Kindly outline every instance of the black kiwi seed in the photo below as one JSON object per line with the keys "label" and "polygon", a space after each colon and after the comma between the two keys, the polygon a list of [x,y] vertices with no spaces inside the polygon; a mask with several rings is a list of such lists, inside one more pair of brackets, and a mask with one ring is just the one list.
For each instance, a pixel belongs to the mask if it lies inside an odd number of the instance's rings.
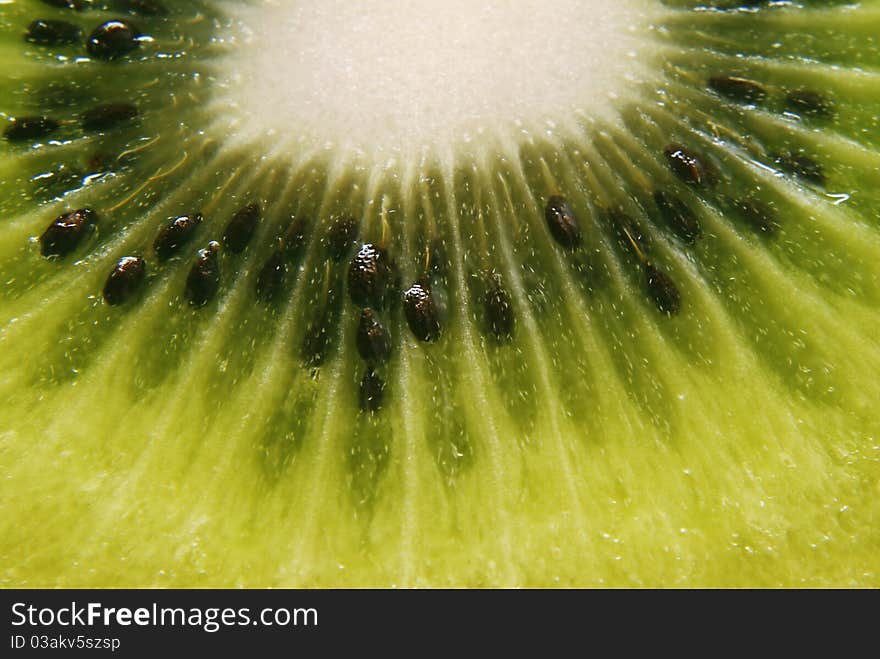
{"label": "black kiwi seed", "polygon": [[256,291],[258,298],[263,301],[267,302],[275,300],[282,290],[288,267],[283,246],[279,244],[268,258],[261,268],[257,276]]}
{"label": "black kiwi seed", "polygon": [[709,79],[708,83],[710,88],[721,96],[740,103],[751,104],[759,104],[766,100],[768,94],[766,89],[759,84],[749,79],[733,76],[717,76]]}
{"label": "black kiwi seed", "polygon": [[833,103],[828,97],[817,91],[800,89],[791,91],[787,94],[786,101],[786,108],[790,111],[800,115],[815,118],[825,118],[830,117],[833,113]]}
{"label": "black kiwi seed", "polygon": [[653,197],[662,218],[670,229],[680,238],[690,245],[696,242],[702,235],[702,227],[696,216],[686,204],[673,194],[663,191],[655,191]]}
{"label": "black kiwi seed", "polygon": [[103,60],[112,60],[123,56],[138,48],[140,33],[131,23],[123,20],[115,19],[106,22],[97,27],[90,35],[87,41],[87,50],[90,55]]}
{"label": "black kiwi seed", "polygon": [[488,329],[498,342],[510,339],[513,335],[515,327],[515,315],[511,299],[499,276],[494,275],[483,299]]}
{"label": "black kiwi seed", "polygon": [[203,219],[202,214],[193,214],[168,219],[168,223],[161,229],[154,242],[153,247],[159,260],[164,261],[171,257],[178,249],[192,239],[196,229]]}
{"label": "black kiwi seed", "polygon": [[394,265],[385,249],[374,244],[368,243],[361,246],[351,263],[348,275],[348,286],[350,298],[355,305],[362,308],[368,307],[381,308],[395,279],[395,269]]}
{"label": "black kiwi seed", "polygon": [[260,203],[251,203],[236,211],[226,228],[223,237],[223,242],[230,251],[237,254],[243,252],[246,247],[252,239],[262,214],[262,209]]}
{"label": "black kiwi seed", "polygon": [[79,27],[66,21],[44,19],[40,19],[32,22],[29,26],[25,38],[29,42],[41,45],[51,46],[76,43],[82,40],[82,32]]}
{"label": "black kiwi seed", "polygon": [[664,313],[671,316],[679,313],[681,306],[681,295],[679,290],[670,277],[650,263],[645,263],[645,269],[647,292],[659,310]]}
{"label": "black kiwi seed", "polygon": [[679,145],[671,145],[666,148],[664,153],[668,164],[672,172],[680,179],[686,183],[693,185],[702,185],[708,182],[707,170],[701,158],[691,151],[686,148]]}
{"label": "black kiwi seed", "polygon": [[372,368],[368,368],[365,373],[361,381],[359,392],[359,405],[361,410],[365,412],[377,412],[381,409],[384,395],[385,383],[374,371]]}
{"label": "black kiwi seed", "polygon": [[187,299],[192,306],[201,307],[208,303],[214,296],[219,288],[220,280],[220,270],[218,257],[220,246],[218,242],[212,240],[205,249],[199,250],[198,256],[187,277],[185,290]]}
{"label": "black kiwi seed", "polygon": [[558,244],[572,251],[581,245],[581,231],[572,209],[565,198],[558,195],[549,197],[545,210],[545,217],[551,234]]}
{"label": "black kiwi seed", "polygon": [[46,257],[55,256],[65,256],[74,250],[86,234],[90,227],[94,225],[97,220],[97,215],[94,210],[86,208],[69,212],[58,217],[52,222],[40,238],[41,249],[42,255]]}
{"label": "black kiwi seed", "polygon": [[438,311],[431,288],[425,282],[415,282],[404,294],[404,311],[409,326],[414,336],[422,342],[431,342],[437,340],[441,332],[441,328]]}
{"label": "black kiwi seed", "polygon": [[329,230],[326,239],[327,250],[330,257],[334,262],[339,262],[345,258],[355,243],[357,237],[358,227],[357,221],[353,217],[345,216],[335,220]]}
{"label": "black kiwi seed", "polygon": [[103,296],[106,302],[112,306],[123,304],[131,298],[138,290],[145,279],[146,271],[146,263],[142,258],[134,256],[126,256],[119,260],[107,279],[103,292]]}
{"label": "black kiwi seed", "polygon": [[825,184],[826,179],[824,169],[820,164],[810,157],[800,153],[791,152],[773,155],[773,159],[775,163],[781,170],[794,175],[808,182],[821,186]]}
{"label": "black kiwi seed", "polygon": [[762,234],[771,235],[775,234],[778,229],[778,224],[776,220],[775,214],[770,207],[762,203],[749,198],[741,198],[733,201],[732,205],[734,209],[742,219],[746,221],[754,230]]}
{"label": "black kiwi seed", "polygon": [[137,107],[129,103],[111,103],[97,106],[86,111],[82,116],[82,126],[85,131],[101,131],[110,129],[120,124],[133,119],[138,116],[138,111]]}
{"label": "black kiwi seed", "polygon": [[373,310],[368,307],[362,310],[356,336],[356,344],[360,355],[367,363],[378,363],[386,361],[390,353],[390,344],[388,332],[383,325],[379,323]]}
{"label": "black kiwi seed", "polygon": [[53,119],[43,116],[29,116],[16,118],[5,128],[4,133],[5,138],[12,142],[21,142],[45,137],[52,133],[60,127],[60,123]]}

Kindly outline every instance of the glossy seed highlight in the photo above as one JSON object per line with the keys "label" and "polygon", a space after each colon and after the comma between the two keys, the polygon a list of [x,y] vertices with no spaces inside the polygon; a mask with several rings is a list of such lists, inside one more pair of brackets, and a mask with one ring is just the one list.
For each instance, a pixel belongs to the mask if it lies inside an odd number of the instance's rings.
{"label": "glossy seed highlight", "polygon": [[211,240],[206,249],[199,250],[197,258],[188,275],[185,290],[187,299],[192,306],[201,307],[208,303],[216,294],[219,288],[220,280],[219,252],[220,246],[218,242]]}
{"label": "glossy seed highlight", "polygon": [[42,255],[46,257],[57,256],[65,256],[72,252],[77,247],[89,230],[97,222],[97,214],[93,209],[85,208],[66,213],[55,219],[49,226],[40,238],[41,250]]}
{"label": "glossy seed highlight", "polygon": [[426,283],[416,282],[404,294],[404,311],[409,326],[414,336],[419,340],[425,342],[432,342],[440,338],[441,328],[438,310],[431,289]]}
{"label": "glossy seed highlight", "polygon": [[124,56],[138,48],[140,34],[137,28],[127,21],[119,20],[110,20],[95,28],[88,38],[86,47],[89,54],[96,58],[108,61]]}
{"label": "glossy seed highlight", "polygon": [[708,183],[707,170],[702,158],[685,147],[678,145],[671,145],[666,148],[664,153],[669,167],[678,178],[686,183],[697,186],[703,185]]}
{"label": "glossy seed highlight", "polygon": [[581,243],[581,231],[577,220],[571,207],[565,198],[555,194],[548,199],[545,209],[545,218],[551,234],[556,242],[565,248],[571,250],[577,249]]}
{"label": "glossy seed highlight", "polygon": [[164,261],[168,259],[192,239],[197,228],[201,223],[203,218],[201,214],[193,214],[169,219],[167,224],[161,229],[154,242],[154,250],[159,260]]}
{"label": "glossy seed highlight", "polygon": [[142,258],[134,256],[127,256],[120,259],[108,277],[103,292],[104,300],[111,306],[121,305],[131,299],[140,288],[145,278],[146,272],[146,263]]}
{"label": "glossy seed highlight", "polygon": [[350,298],[355,305],[362,308],[383,308],[390,289],[394,282],[396,269],[385,249],[372,243],[368,243],[361,246],[351,263],[348,275],[348,286]]}

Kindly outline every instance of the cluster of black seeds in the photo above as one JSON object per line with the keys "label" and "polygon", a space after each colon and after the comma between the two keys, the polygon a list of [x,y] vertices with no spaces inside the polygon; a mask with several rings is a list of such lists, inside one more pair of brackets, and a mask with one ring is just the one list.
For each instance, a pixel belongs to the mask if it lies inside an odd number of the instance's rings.
{"label": "cluster of black seeds", "polygon": [[[84,239],[98,224],[99,214],[92,208],[83,208],[66,212],[55,218],[39,238],[42,255],[48,258],[63,258],[74,252]],[[220,257],[221,245],[219,241],[210,240],[205,248],[198,250],[186,280],[184,296],[194,308],[203,307],[215,297],[221,282]],[[103,292],[104,301],[111,306],[122,305],[135,297],[146,279],[147,263],[143,256],[128,255],[119,259],[107,278]],[[194,238],[204,219],[200,212],[168,218],[160,227],[151,245],[154,258],[160,265],[179,254]],[[237,253],[243,250],[253,233],[261,215],[260,204],[247,204],[235,213],[227,226],[224,240],[230,252]],[[247,225],[247,232],[242,227],[243,223]]]}
{"label": "cluster of black seeds", "polygon": [[62,121],[55,118],[43,116],[27,116],[17,117],[11,120],[4,130],[4,136],[9,142],[18,143],[31,142],[49,137],[55,133],[66,123],[78,123],[84,133],[90,133],[107,131],[136,118],[139,113],[138,107],[130,103],[110,103],[96,106],[82,114],[77,121]]}
{"label": "cluster of black seeds", "polygon": [[[445,258],[430,259],[425,273],[408,287],[401,287],[399,268],[383,243],[358,243],[359,221],[346,215],[332,222],[321,239],[328,265],[343,263],[354,250],[347,272],[348,296],[360,312],[354,342],[364,365],[358,396],[361,411],[375,413],[382,408],[386,385],[379,373],[392,354],[392,340],[386,323],[399,304],[410,332],[420,343],[436,342],[443,334],[441,307],[432,284],[445,275]],[[753,195],[728,197],[718,190],[722,184],[716,164],[693,146],[672,141],[661,154],[670,173],[684,184],[684,198],[670,186],[646,191],[662,227],[688,246],[704,237],[699,217],[686,199],[697,194],[703,201],[713,196],[726,214],[739,220],[759,234],[773,234],[780,228],[773,208]],[[671,276],[656,261],[640,218],[613,206],[600,211],[616,248],[638,263],[646,296],[663,315],[674,316],[682,309],[682,294]],[[183,294],[193,308],[205,307],[217,294],[221,285],[221,249],[233,255],[246,251],[262,219],[263,209],[257,202],[240,207],[230,218],[221,236],[197,251],[188,273]],[[64,20],[37,19],[29,25],[24,39],[37,46],[81,45],[92,58],[110,63],[137,50],[144,36],[128,19],[115,18],[102,23],[87,34],[77,25]],[[784,111],[813,121],[833,117],[834,103],[822,93],[807,89],[788,90],[780,100],[775,89],[736,74],[710,76],[706,84],[711,92],[733,103],[766,108],[779,99]],[[93,107],[73,121],[43,116],[25,116],[12,119],[3,132],[9,142],[25,142],[49,137],[68,123],[77,123],[84,133],[110,130],[138,118],[139,108],[132,103],[111,101]],[[297,254],[305,243],[309,224],[304,218],[293,218],[256,275],[257,298],[267,302],[278,299]],[[55,218],[39,239],[42,256],[59,259],[74,252],[99,223],[99,213],[91,208],[72,209]],[[515,331],[516,317],[511,296],[498,273],[485,274],[481,298],[487,333],[501,343],[510,339]],[[106,278],[102,296],[107,305],[120,306],[134,299],[147,280],[148,263],[143,256],[129,255],[120,258]],[[159,266],[178,255],[194,241],[204,220],[199,212],[168,218],[161,226],[149,250]],[[550,195],[543,210],[550,236],[569,256],[583,249],[584,233],[570,201],[562,195]],[[306,364],[317,367],[325,360],[336,315],[331,300],[318,306],[301,344]],[[791,149],[768,154],[776,168],[814,185],[825,185],[825,173],[820,163],[802,151]],[[166,8],[155,0],[120,0],[100,3],[90,0],[43,0],[45,4],[77,11],[101,6],[137,16],[165,15]],[[429,252],[441,254],[442,242],[434,240]]]}
{"label": "cluster of black seeds", "polygon": [[[728,217],[741,220],[756,233],[768,235],[774,234],[779,227],[773,208],[754,200],[752,196],[728,198],[723,192],[717,196],[721,205],[733,210],[733,214],[727,212]],[[705,157],[678,145],[671,145],[664,150],[670,170],[686,183],[694,185],[701,194],[706,195],[713,193],[709,185],[704,185],[707,180],[716,181],[714,173],[709,180],[705,177],[704,172],[714,171],[712,167],[707,166]],[[655,192],[655,201],[662,217],[677,235],[688,242],[694,242],[702,234],[698,222],[685,204],[664,194]],[[688,166],[683,165],[684,160]]]}
{"label": "cluster of black seeds", "polygon": [[[363,411],[376,412],[380,409],[384,395],[385,384],[377,370],[390,358],[392,344],[389,332],[383,320],[400,305],[409,330],[416,339],[425,343],[437,341],[442,335],[441,313],[431,281],[444,275],[446,265],[442,252],[435,240],[428,249],[424,275],[403,290],[400,285],[400,274],[397,264],[384,245],[373,243],[361,243],[349,263],[347,281],[349,299],[360,311],[355,340],[357,349],[366,366],[360,386],[359,403]],[[331,226],[328,246],[332,254],[338,253],[337,247],[344,245],[346,250],[356,237],[352,221],[344,219]]]}
{"label": "cluster of black seeds", "polygon": [[[102,23],[93,29],[85,39],[85,49],[88,54],[97,59],[109,61],[125,56],[138,48],[144,36],[137,27],[126,19],[112,19]],[[28,42],[42,46],[59,46],[83,43],[84,32],[76,25],[65,20],[37,19],[30,24],[24,36]]]}
{"label": "cluster of black seeds", "polygon": [[[760,201],[761,194],[759,189],[730,195],[714,190],[719,179],[712,162],[696,150],[679,144],[670,144],[664,154],[668,168],[676,177],[702,196],[715,196],[717,205],[727,217],[742,224],[760,235],[771,236],[779,230],[780,224],[773,204]],[[733,103],[784,113],[808,121],[820,121],[833,119],[835,112],[834,102],[825,94],[812,89],[800,88],[781,91],[758,81],[732,74],[719,74],[708,79],[707,86],[715,94]],[[781,173],[795,177],[803,183],[822,187],[826,185],[827,176],[823,165],[803,149],[787,147],[781,150],[759,151],[756,156]],[[702,235],[694,216],[682,202],[675,201],[664,192],[655,192],[655,200],[661,216],[669,228],[684,241],[691,243]]]}
{"label": "cluster of black seeds", "polygon": [[372,309],[366,307],[361,313],[356,334],[356,343],[359,354],[366,364],[366,368],[360,384],[359,397],[359,405],[362,410],[368,412],[378,412],[382,405],[385,385],[384,381],[376,371],[380,365],[387,361],[391,353],[391,343],[389,333],[385,326],[381,323]]}
{"label": "cluster of black seeds", "polygon": [[[663,149],[662,157],[670,173],[696,195],[715,205],[727,217],[759,235],[773,236],[780,227],[774,204],[762,201],[761,191],[756,188],[743,194],[725,178],[716,162],[691,145],[673,142]],[[666,315],[678,315],[682,305],[681,293],[674,281],[654,260],[651,247],[639,219],[618,208],[611,207],[603,211],[614,245],[639,263],[644,277],[644,289],[657,308]],[[657,226],[669,232],[686,245],[693,245],[703,237],[703,228],[696,212],[671,186],[650,190]],[[583,241],[582,228],[570,202],[562,195],[551,195],[546,202],[544,213],[550,236],[560,246],[568,252],[580,251]],[[720,75],[709,79],[708,86],[716,94],[739,103],[754,105],[768,104],[772,96],[771,90],[753,80],[731,75]],[[826,176],[822,165],[801,150],[790,149],[769,154],[768,159],[782,172],[793,175],[803,181],[821,186],[825,184]],[[833,104],[822,93],[800,89],[788,92],[785,98],[785,109],[809,117],[830,117],[833,111]],[[497,290],[487,295],[486,304],[498,310],[505,307]],[[497,329],[501,324],[495,323],[492,328]]]}
{"label": "cluster of black seeds", "polygon": [[[719,96],[735,103],[773,109],[772,103],[774,96],[766,86],[756,81],[733,75],[725,75],[712,76],[708,81],[708,87]],[[831,119],[834,115],[834,103],[828,96],[816,90],[800,88],[786,91],[776,106],[780,111],[806,119],[818,121]],[[823,166],[810,156],[801,151],[770,154],[771,163],[777,166],[782,172],[796,176],[806,182],[820,186],[825,185],[825,175]]]}
{"label": "cluster of black seeds", "polygon": [[[356,346],[359,354],[366,364],[365,371],[359,386],[359,406],[362,411],[374,413],[381,409],[384,397],[385,383],[377,372],[380,365],[387,361],[391,353],[391,339],[387,328],[379,316],[381,312],[389,310],[398,286],[398,269],[395,262],[383,246],[372,243],[363,243],[357,250],[348,267],[348,291],[351,302],[361,310],[355,337]],[[356,223],[347,219],[337,221],[331,228],[328,244],[332,256],[338,255],[340,246],[347,252],[349,246],[356,238]]]}
{"label": "cluster of black seeds", "polygon": [[[88,54],[95,59],[105,61],[115,60],[137,50],[144,36],[138,28],[126,19],[114,19],[103,22],[92,30],[87,37],[79,26],[68,21],[53,19],[36,19],[29,24],[24,36],[26,41],[38,46],[52,47],[82,44]],[[94,107],[76,119],[62,120],[58,118],[39,115],[13,117],[4,130],[4,138],[10,142],[31,142],[49,137],[68,124],[78,124],[85,133],[110,130],[137,117],[140,112],[136,106],[128,102],[111,102]],[[153,16],[165,13],[164,6],[154,0],[119,0],[108,5],[80,0],[43,0],[46,5],[79,11],[90,8],[115,9],[134,14]]]}
{"label": "cluster of black seeds", "polygon": [[[644,271],[646,293],[662,313],[672,316],[678,314],[681,308],[681,295],[673,280],[649,259],[646,237],[635,219],[620,209],[610,208],[605,211],[610,230],[618,247],[636,258]],[[545,217],[554,240],[568,250],[575,251],[581,246],[581,236],[578,221],[568,201],[563,196],[555,195],[549,198],[545,207]],[[659,191],[653,195],[662,215],[676,233],[689,242],[695,241],[701,234],[699,222],[687,206],[671,193]],[[499,284],[490,288],[486,299],[494,334],[512,332],[513,316],[509,296]],[[667,148],[667,158],[672,153],[687,153],[687,160],[694,160],[688,165],[703,171],[702,166],[694,155],[679,146]],[[670,166],[676,171],[677,162],[671,162]]]}
{"label": "cluster of black seeds", "polygon": [[[772,98],[771,91],[762,83],[746,78],[734,75],[724,74],[711,77],[708,81],[708,87],[719,96],[736,103],[759,106],[767,106]],[[786,111],[803,117],[816,118],[830,118],[834,113],[834,104],[828,97],[819,91],[802,88],[786,91],[781,103]]]}

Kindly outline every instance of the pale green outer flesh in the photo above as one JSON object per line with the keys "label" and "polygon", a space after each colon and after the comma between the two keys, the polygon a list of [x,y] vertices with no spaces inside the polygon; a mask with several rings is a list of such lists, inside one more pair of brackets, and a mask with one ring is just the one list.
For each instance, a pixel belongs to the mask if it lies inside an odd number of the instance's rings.
{"label": "pale green outer flesh", "polygon": [[[164,171],[182,150],[192,154],[173,181],[158,180],[153,194],[109,217],[110,231],[62,264],[43,261],[33,240],[71,200],[36,205],[3,186],[0,256],[6,290],[0,304],[0,586],[880,586],[880,347],[876,332],[880,318],[880,159],[876,129],[880,94],[880,11],[876,2],[857,11],[833,8],[773,15],[780,34],[834,24],[825,55],[834,63],[865,38],[860,69],[772,60],[747,64],[782,81],[826,79],[842,103],[833,130],[786,123],[773,114],[721,107],[693,84],[711,59],[730,60],[720,45],[704,59],[669,58],[669,87],[682,101],[622,110],[629,131],[589,127],[519,145],[499,143],[493,155],[442,157],[393,173],[353,169],[319,154],[299,154],[286,166],[270,160],[243,169],[241,153],[202,153],[200,140],[186,135],[173,152],[146,153],[142,172]],[[308,249],[288,300],[274,313],[253,299],[258,254],[224,262],[227,277],[219,300],[204,310],[193,311],[179,298],[187,267],[156,268],[143,299],[131,308],[109,310],[97,299],[106,274],[119,255],[151,240],[158,220],[182,207],[209,205],[213,216],[225,219],[251,194],[271,199],[269,206],[326,217],[355,209],[363,220],[361,236],[378,240],[383,222],[392,228],[406,279],[417,277],[424,229],[435,221],[451,255],[448,314],[443,340],[428,347],[413,340],[399,314],[390,323],[399,348],[386,370],[389,402],[375,419],[357,413],[357,385],[363,367],[354,351],[337,349],[316,373],[303,367],[296,353],[310,307],[320,298],[324,265],[318,250]],[[686,305],[679,318],[663,318],[645,300],[635,270],[596,231],[587,241],[600,268],[598,292],[586,292],[585,273],[547,239],[542,207],[545,197],[563,189],[588,227],[592,208],[616,202],[637,209],[629,194],[643,179],[672,182],[659,155],[672,135],[687,135],[778,202],[787,222],[776,242],[760,239],[683,192],[699,211],[708,235],[687,251],[653,228],[657,258],[675,275]],[[743,161],[732,135],[795,136],[831,162],[829,192],[849,192],[852,201],[837,206],[822,193]],[[471,274],[489,264],[502,273],[518,310],[514,343],[497,347],[481,333],[468,298]],[[21,54],[18,38],[0,37],[0,98],[36,65]],[[333,344],[352,346],[357,310],[345,303]],[[0,158],[0,175],[17,172],[40,154],[13,152]],[[715,15],[687,16],[697,27],[694,48],[710,43]],[[729,130],[723,142],[710,147],[705,110]],[[105,205],[100,185],[72,197],[77,205]],[[139,182],[124,179],[105,193],[121,201]],[[702,136],[683,134],[682,114]],[[254,243],[267,244],[272,232],[264,225]],[[542,282],[546,308],[534,300]]]}

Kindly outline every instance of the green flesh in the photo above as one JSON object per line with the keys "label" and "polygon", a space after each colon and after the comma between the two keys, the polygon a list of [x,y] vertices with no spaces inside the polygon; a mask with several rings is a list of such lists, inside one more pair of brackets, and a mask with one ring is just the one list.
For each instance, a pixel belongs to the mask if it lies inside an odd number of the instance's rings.
{"label": "green flesh", "polygon": [[[77,45],[49,49],[23,44],[21,28],[37,17],[64,18],[88,29],[108,16],[100,11],[75,13],[21,0],[0,7],[0,113],[74,118],[98,102],[134,101],[143,115],[130,126],[87,138],[70,125],[58,132],[63,143],[40,146],[0,144],[0,460],[0,584],[7,586],[782,586],[879,586],[880,575],[880,345],[876,337],[880,305],[880,3],[822,3],[745,12],[672,11],[662,32],[664,89],[647,89],[621,109],[624,127],[584,125],[580,133],[548,140],[539,135],[482,158],[465,152],[398,173],[358,169],[322,153],[291,154],[289,161],[258,161],[259,153],[225,148],[218,131],[191,129],[217,121],[205,62],[212,62],[214,20],[187,21],[203,3],[180,3],[170,18],[137,19],[156,40],[123,64],[59,62],[53,53],[79,54]],[[433,283],[445,306],[441,339],[428,345],[413,338],[400,305],[381,315],[392,336],[392,358],[378,370],[387,383],[384,406],[376,415],[358,412],[358,385],[366,368],[354,347],[359,313],[346,292],[348,261],[328,263],[321,238],[336,216],[358,217],[360,242],[386,241],[407,286],[422,275],[427,244],[443,242],[447,272]],[[205,308],[193,309],[182,295],[195,252],[220,236],[232,213],[252,201],[262,202],[264,218],[246,251],[221,253],[221,291]],[[620,206],[644,228],[651,260],[672,278],[682,295],[682,313],[667,318],[646,294],[640,260],[616,242],[602,209]],[[256,278],[291,216],[313,219],[279,302],[267,305],[255,295]],[[37,239],[56,215],[83,206],[99,210],[99,228],[63,260],[43,259]],[[129,253],[147,256],[149,276],[139,299],[118,308],[103,303],[100,290],[116,260]],[[662,151],[675,142],[713,158],[722,180],[708,191],[683,185],[668,169]],[[675,192],[700,217],[704,237],[688,247],[661,223],[647,185]],[[114,172],[64,196],[31,180],[62,165],[80,171],[96,153],[123,154]],[[487,270],[500,273],[517,317],[513,340],[499,343],[488,335],[482,304]],[[166,217],[195,212],[206,214],[193,243],[164,265],[150,258],[148,248]],[[544,217],[545,200],[560,192],[569,200],[583,231],[583,248],[571,254],[552,241]],[[708,92],[704,81],[719,72],[758,80],[771,91],[764,109],[746,108]],[[781,115],[786,91],[817,88],[835,100],[834,118],[799,121]],[[801,148],[825,167],[824,187],[768,170],[770,153]],[[781,230],[774,236],[757,235],[724,201],[750,195],[775,208]],[[324,307],[331,310],[329,353],[318,368],[304,365],[300,351],[309,326]]]}

